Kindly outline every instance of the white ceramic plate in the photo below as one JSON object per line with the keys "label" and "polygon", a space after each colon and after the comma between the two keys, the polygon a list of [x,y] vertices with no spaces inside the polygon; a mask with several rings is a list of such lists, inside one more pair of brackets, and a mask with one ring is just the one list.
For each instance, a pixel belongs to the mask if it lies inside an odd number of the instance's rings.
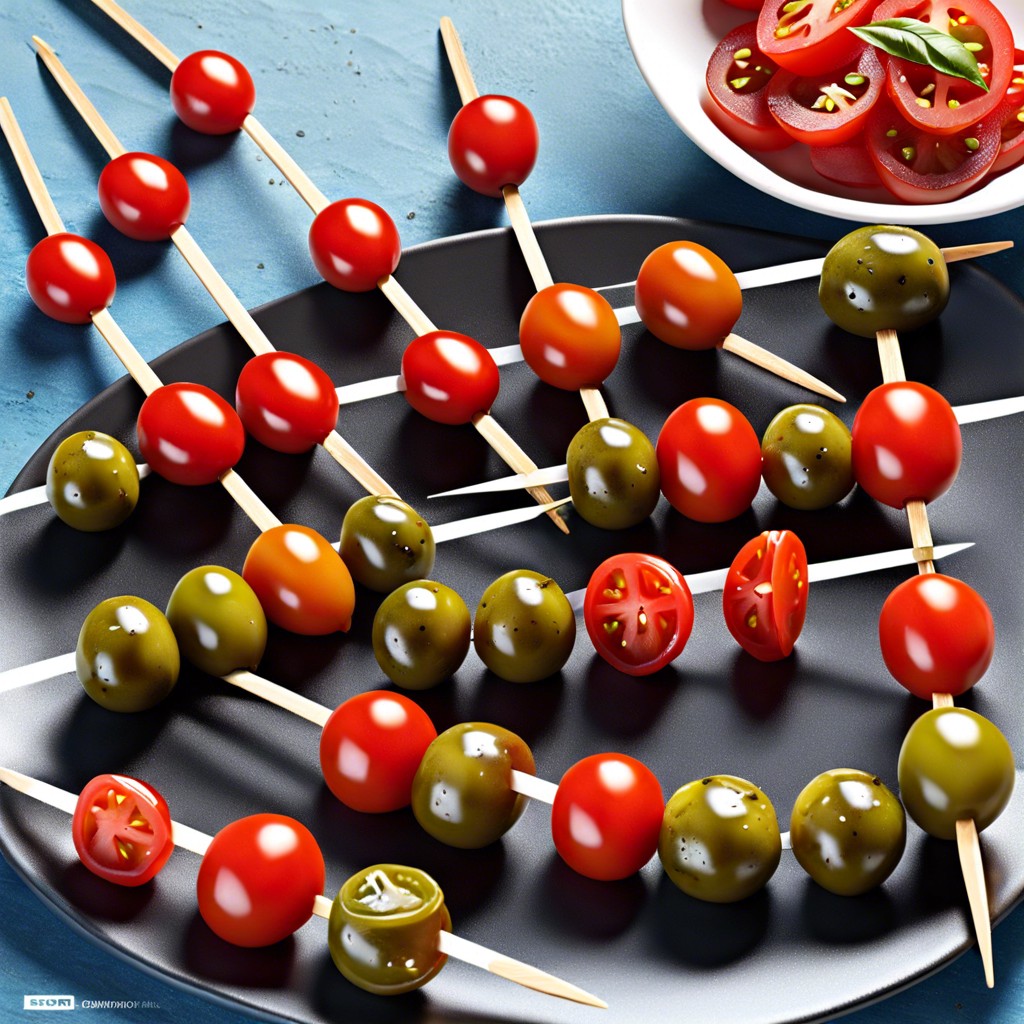
{"label": "white ceramic plate", "polygon": [[[850,189],[824,179],[811,168],[807,147],[797,144],[775,153],[750,154],[723,134],[709,118],[701,104],[705,96],[705,71],[709,56],[725,33],[755,16],[750,12],[731,7],[719,0],[665,0],[622,0],[623,17],[629,44],[643,76],[656,98],[688,137],[726,169],[762,191],[804,209],[859,222],[893,222],[912,225],[965,221],[1000,213],[1024,204],[1024,164],[995,178],[968,195],[952,202],[914,206],[896,201],[883,189]],[[1009,22],[1019,46],[1024,39],[1024,0],[1000,0],[999,6]]]}

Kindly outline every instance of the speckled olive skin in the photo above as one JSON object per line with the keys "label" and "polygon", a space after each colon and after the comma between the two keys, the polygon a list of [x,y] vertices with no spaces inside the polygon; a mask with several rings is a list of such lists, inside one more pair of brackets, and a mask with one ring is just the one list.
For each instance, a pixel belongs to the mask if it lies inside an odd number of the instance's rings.
{"label": "speckled olive skin", "polygon": [[392,864],[378,864],[358,872],[345,882],[333,902],[328,925],[328,944],[333,961],[341,973],[356,986],[377,995],[396,995],[411,991],[429,982],[445,965],[448,957],[437,949],[439,932],[451,930],[451,921],[441,890],[433,878],[418,869]]}
{"label": "speckled olive skin", "polygon": [[111,529],[121,524],[135,508],[139,495],[139,474],[134,457],[121,442],[107,434],[96,431],[82,431],[69,436],[58,445],[49,462],[46,479],[46,496],[59,518],[73,528],[87,532],[96,532]]}
{"label": "speckled olive skin", "polygon": [[482,848],[499,839],[519,818],[526,806],[526,798],[511,789],[511,770],[535,774],[534,759],[529,747],[518,735],[493,724],[470,722],[454,726],[440,734],[427,749],[414,778],[412,789],[412,808],[417,821],[431,836],[448,845],[466,849]]}
{"label": "speckled olive skin", "polygon": [[161,610],[149,602],[134,596],[117,596],[101,602],[87,615],[80,632],[76,652],[76,668],[78,676],[89,696],[108,710],[123,712],[144,711],[156,705],[170,693],[178,678],[180,663],[178,645],[170,625]]}
{"label": "speckled olive skin", "polygon": [[723,903],[741,900],[760,890],[775,872],[781,858],[781,837],[774,808],[767,796],[751,783],[733,776],[721,775],[694,780],[677,790],[666,805],[659,841],[659,857],[668,876],[684,893],[704,901]]}
{"label": "speckled olive skin", "polygon": [[340,553],[353,578],[373,591],[388,593],[405,583],[429,577],[434,566],[435,546],[429,525],[414,509],[396,497],[367,496],[353,503],[346,514],[341,528]]}
{"label": "speckled olive skin", "polygon": [[465,602],[451,587],[433,581],[424,580],[404,584],[386,597],[377,610],[372,626],[372,645],[378,664],[391,681],[402,688],[414,690],[428,689],[451,677],[462,664],[468,652],[471,639],[471,617]]}
{"label": "speckled olive skin", "polygon": [[839,327],[861,337],[874,338],[877,331],[888,328],[898,331],[908,331],[921,327],[936,318],[945,307],[949,296],[948,272],[941,250],[926,236],[910,228],[877,225],[859,228],[840,239],[826,255],[819,285],[819,299],[825,312]]}
{"label": "speckled olive skin", "polygon": [[517,683],[535,682],[559,672],[571,655],[576,633],[575,615],[564,593],[555,581],[539,573],[523,569],[504,574],[486,588],[475,612],[473,642],[477,654],[488,668],[502,679]]}
{"label": "speckled olive skin", "polygon": [[238,669],[256,669],[263,655],[267,641],[267,619],[254,591],[239,574],[220,566],[206,565],[192,570],[180,579],[171,594],[165,613],[175,634],[181,654],[192,664],[211,675],[222,676]]}
{"label": "speckled olive skin", "polygon": [[969,709],[954,707],[941,707],[927,710],[908,730],[899,754],[898,771],[900,795],[907,812],[924,831],[940,839],[955,839],[957,820],[972,819],[979,832],[992,823],[1004,809],[1012,793],[1015,777],[1013,753],[1005,737],[993,723]]}
{"label": "speckled olive skin", "polygon": [[905,848],[906,820],[902,804],[878,777],[857,769],[834,769],[818,775],[799,793],[790,820],[791,846],[798,862],[820,886],[839,895],[858,895],[883,883],[897,866]]}
{"label": "speckled olive skin", "polygon": [[770,422],[762,438],[762,476],[771,493],[786,506],[800,510],[816,510],[837,503],[850,493],[855,483],[852,465],[851,430],[832,412],[818,405],[801,403],[781,410]]}

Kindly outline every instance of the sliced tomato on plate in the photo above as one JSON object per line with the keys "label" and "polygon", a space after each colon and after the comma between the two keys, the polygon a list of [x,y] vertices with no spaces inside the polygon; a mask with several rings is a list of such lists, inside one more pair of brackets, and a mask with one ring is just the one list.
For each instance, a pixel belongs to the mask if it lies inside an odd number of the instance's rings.
{"label": "sliced tomato on plate", "polygon": [[850,187],[860,188],[881,187],[881,179],[865,145],[862,133],[849,142],[826,146],[816,146],[810,149],[810,162],[816,172],[831,181]]}
{"label": "sliced tomato on plate", "polygon": [[862,42],[847,28],[859,26],[872,20],[876,0],[767,0],[760,13],[757,25],[757,42],[762,53],[781,67],[800,75],[808,75],[831,72],[853,60],[860,48]]}
{"label": "sliced tomato on plate", "polygon": [[1013,73],[1004,101],[997,113],[1001,126],[1001,148],[992,169],[993,173],[1008,170],[1024,160],[1024,51],[1015,50]]}

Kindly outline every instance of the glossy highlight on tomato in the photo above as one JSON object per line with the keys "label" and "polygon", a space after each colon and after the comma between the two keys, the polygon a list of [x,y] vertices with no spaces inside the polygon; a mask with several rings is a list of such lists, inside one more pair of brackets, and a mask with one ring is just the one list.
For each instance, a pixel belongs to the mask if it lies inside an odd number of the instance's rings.
{"label": "glossy highlight on tomato", "polygon": [[613,880],[625,878],[640,870],[657,851],[665,801],[659,782],[649,768],[636,759],[622,754],[604,753],[586,757],[569,768],[560,780],[553,805],[551,825],[554,844],[561,858],[578,873],[597,880]]}
{"label": "glossy highlight on tomato", "polygon": [[36,244],[30,252],[26,262],[26,285],[33,302],[46,315],[63,323],[82,324],[90,322],[93,314],[110,306],[116,292],[116,278],[111,261],[103,249],[87,238],[66,232],[60,232],[48,236]]}
{"label": "glossy highlight on tomato", "polygon": [[328,283],[344,291],[361,292],[373,290],[380,281],[394,272],[401,257],[401,240],[393,220],[380,206],[366,199],[350,198],[331,203],[318,214],[311,225],[308,238],[311,257],[318,271]]}
{"label": "glossy highlight on tomato", "polygon": [[539,135],[536,123],[529,109],[518,100],[507,96],[489,94],[479,96],[465,104],[455,116],[448,134],[448,155],[456,175],[473,190],[489,196],[500,197],[504,186],[522,184],[533,169],[538,153]]}
{"label": "glossy highlight on tomato", "polygon": [[72,838],[81,863],[94,874],[118,885],[133,887],[147,883],[162,869],[173,851],[172,823],[167,803],[157,790],[145,783],[124,775],[102,774],[89,781],[81,790],[72,818]]}
{"label": "glossy highlight on tomato", "polygon": [[324,859],[316,840],[307,828],[295,819],[283,815],[263,813],[243,818],[228,824],[215,835],[200,865],[197,881],[197,895],[200,914],[212,931],[227,942],[244,947],[268,946],[289,937],[312,916],[315,897],[322,894],[325,880]]}
{"label": "glossy highlight on tomato", "polygon": [[175,166],[159,156],[138,152],[128,152],[112,159],[101,172],[98,183],[99,203],[104,214],[113,227],[130,238],[143,241],[156,241],[168,238],[175,229],[185,224],[190,211],[190,192],[185,178]]}
{"label": "glossy highlight on tomato", "polygon": [[346,806],[361,812],[384,813],[397,810],[410,805],[413,779],[425,752],[438,733],[427,714],[408,697],[388,691],[374,690],[359,694],[345,701],[334,711],[324,727],[319,748],[321,768],[328,788]]}
{"label": "glossy highlight on tomato", "polygon": [[668,665],[682,652],[691,633],[694,619],[693,601],[688,584],[682,574],[671,564],[656,555],[625,553],[611,556],[599,565],[590,578],[584,601],[584,619],[588,633],[599,655],[618,670],[633,676],[649,675]]}
{"label": "glossy highlight on tomato", "polygon": [[172,383],[159,388],[146,397],[137,418],[137,436],[140,453],[153,471],[175,483],[194,486],[213,483],[238,462],[244,449],[245,432],[237,413],[220,395],[205,386],[192,383]]}
{"label": "glossy highlight on tomato", "polygon": [[741,647],[756,658],[768,662],[787,657],[792,651],[804,624],[808,597],[808,569],[806,553],[803,544],[793,531],[766,531],[746,543],[731,564],[723,591],[723,609],[727,627]]}
{"label": "glossy highlight on tomato", "polygon": [[173,108],[181,120],[191,128],[204,134],[219,135],[238,130],[255,105],[256,91],[251,75],[241,62],[229,54],[214,50],[201,50],[188,55],[180,61],[171,78],[170,93]]}
{"label": "glossy highlight on tomato", "polygon": [[404,392],[406,399],[415,410],[435,422],[457,425],[468,423],[476,416],[489,411],[497,397],[500,385],[498,368],[491,353],[472,337],[455,332],[437,330],[415,338],[407,347],[402,358],[401,373],[406,385]]}

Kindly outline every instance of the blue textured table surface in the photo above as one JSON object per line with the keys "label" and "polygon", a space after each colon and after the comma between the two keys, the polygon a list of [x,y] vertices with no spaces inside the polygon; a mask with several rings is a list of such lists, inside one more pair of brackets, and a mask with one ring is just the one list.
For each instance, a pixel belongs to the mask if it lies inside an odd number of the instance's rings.
{"label": "blue textured table surface", "polygon": [[[179,56],[200,48],[221,48],[237,55],[252,71],[258,91],[257,115],[329,197],[367,195],[392,213],[407,245],[504,223],[504,208],[461,187],[450,171],[444,141],[456,95],[436,29],[442,13],[456,20],[483,90],[515,94],[531,107],[542,129],[541,157],[523,193],[534,220],[604,213],[661,214],[731,222],[834,241],[852,225],[790,208],[733,179],[680,134],[646,88],[630,53],[615,0],[491,4],[470,0],[352,0],[344,5],[315,0],[136,0],[129,8]],[[187,173],[193,196],[192,233],[249,308],[313,284],[318,279],[307,253],[308,209],[246,138],[203,139],[176,122],[166,98],[167,72],[84,0],[7,0],[0,12],[0,93],[9,97],[68,229],[92,237],[109,251],[118,274],[117,320],[148,358],[223,320],[185,265],[165,248],[127,241],[106,224],[97,206],[94,182],[106,159],[33,55],[29,40],[36,33],[50,42],[129,148],[164,154]],[[83,331],[49,322],[31,304],[24,289],[24,260],[42,231],[8,150],[0,146],[0,356],[0,493],[49,434],[70,414],[122,374],[121,367],[103,346],[83,343]],[[74,993],[79,1000],[148,1001],[159,1006],[141,1011],[93,1009],[89,1020],[191,1020],[198,1024],[236,1020],[239,1015],[130,968],[59,923],[0,860],[0,1021],[21,1019],[25,993]],[[1006,1022],[1024,1019],[1024,912],[1018,910],[997,927],[994,938],[998,989],[987,992],[975,950],[933,977],[848,1019],[865,1024],[889,1020]],[[1016,239],[1019,249],[986,260],[985,268],[1024,295],[1024,211],[928,230],[941,244],[996,238]]]}

